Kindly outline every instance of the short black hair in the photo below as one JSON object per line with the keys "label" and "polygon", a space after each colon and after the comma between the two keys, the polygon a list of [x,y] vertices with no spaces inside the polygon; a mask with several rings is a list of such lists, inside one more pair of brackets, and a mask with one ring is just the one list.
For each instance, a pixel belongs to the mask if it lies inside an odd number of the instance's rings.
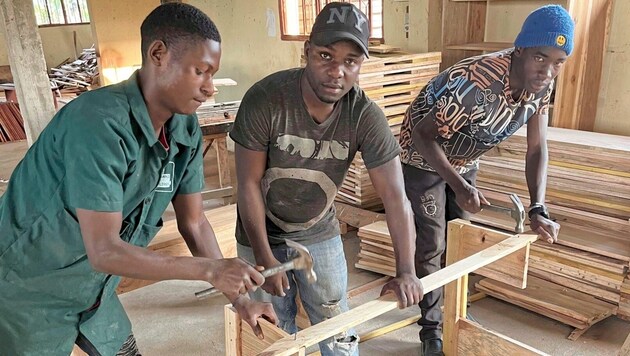
{"label": "short black hair", "polygon": [[141,43],[142,59],[143,65],[149,47],[154,41],[159,40],[164,42],[168,48],[175,47],[182,43],[209,39],[217,42],[221,42],[221,38],[218,30],[215,24],[207,15],[197,8],[188,4],[172,2],[163,4],[154,9],[145,19],[141,26]]}

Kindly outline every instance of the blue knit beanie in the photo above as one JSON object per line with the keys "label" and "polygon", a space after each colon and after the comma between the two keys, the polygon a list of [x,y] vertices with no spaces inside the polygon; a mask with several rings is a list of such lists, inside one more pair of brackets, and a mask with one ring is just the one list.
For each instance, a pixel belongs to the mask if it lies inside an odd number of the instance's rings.
{"label": "blue knit beanie", "polygon": [[556,5],[548,5],[539,8],[531,13],[524,22],[521,30],[514,43],[515,47],[540,47],[547,46],[560,48],[570,55],[573,48],[574,22],[567,11],[562,6]]}

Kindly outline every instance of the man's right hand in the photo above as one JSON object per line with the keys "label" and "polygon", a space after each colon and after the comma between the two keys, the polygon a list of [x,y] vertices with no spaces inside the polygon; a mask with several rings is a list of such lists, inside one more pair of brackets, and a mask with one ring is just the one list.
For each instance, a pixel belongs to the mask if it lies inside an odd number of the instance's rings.
{"label": "man's right hand", "polygon": [[480,211],[482,207],[482,204],[486,205],[490,205],[490,204],[479,190],[470,184],[464,183],[456,192],[456,201],[459,206],[463,209],[471,213],[476,213]]}
{"label": "man's right hand", "polygon": [[[284,291],[285,289],[289,289],[289,285],[287,276],[285,272],[281,272],[266,278],[261,288],[271,295],[283,297],[286,295]],[[273,267],[281,263],[276,259],[274,258],[264,262],[263,265],[266,269]]]}
{"label": "man's right hand", "polygon": [[209,274],[208,281],[216,288],[227,295],[243,294],[254,291],[265,282],[264,276],[252,266],[240,258],[229,258],[227,259],[211,260],[211,269]]}

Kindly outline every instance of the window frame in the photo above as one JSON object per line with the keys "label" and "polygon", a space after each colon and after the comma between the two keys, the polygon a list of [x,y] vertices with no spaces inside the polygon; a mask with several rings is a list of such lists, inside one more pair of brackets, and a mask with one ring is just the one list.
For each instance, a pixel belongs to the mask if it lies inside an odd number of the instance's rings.
{"label": "window frame", "polygon": [[[68,23],[68,16],[64,0],[60,0],[61,8],[62,10],[64,23],[58,23],[36,24],[40,28],[45,28],[66,26],[89,25],[92,21],[83,21],[83,16],[80,9],[78,10],[79,17],[82,22]],[[48,19],[50,22],[51,16],[49,2],[49,0],[44,0],[46,5],[46,10],[48,15]],[[85,9],[88,11],[89,16],[89,9]],[[31,1],[35,2],[35,0],[29,0]],[[37,22],[37,16],[36,19]],[[87,1],[86,4],[87,6]]]}
{"label": "window frame", "polygon": [[[281,40],[288,41],[304,41],[309,40],[310,34],[292,35],[285,34],[286,25],[285,18],[284,4],[285,0],[278,0],[278,8],[279,12],[280,28]],[[381,29],[382,37],[378,38],[370,37],[369,41],[372,43],[384,43],[385,34],[384,21],[384,6],[385,0],[382,1],[381,16]],[[316,12],[318,15],[321,10],[322,6],[326,4],[325,0],[315,0]],[[370,29],[370,34],[372,34],[372,20],[371,15],[372,9],[372,0],[369,0],[368,7],[370,14],[370,16],[368,16]]]}

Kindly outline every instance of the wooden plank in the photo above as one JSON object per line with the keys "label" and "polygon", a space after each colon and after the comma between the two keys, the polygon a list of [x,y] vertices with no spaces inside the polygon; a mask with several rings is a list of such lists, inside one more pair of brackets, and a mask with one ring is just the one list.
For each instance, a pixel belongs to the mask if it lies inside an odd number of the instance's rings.
{"label": "wooden plank", "polygon": [[620,292],[619,308],[617,314],[618,317],[625,320],[630,321],[630,273],[626,273],[624,280],[621,287]]}
{"label": "wooden plank", "polygon": [[[468,283],[467,274],[444,286],[444,292],[443,341],[444,353],[448,355],[455,355],[457,352],[458,333],[459,319],[466,316]],[[464,231],[467,226],[467,222],[463,221],[459,224],[448,224],[447,233],[447,239],[446,262],[447,266],[451,265],[462,260],[462,246],[470,236]],[[477,228],[481,233],[486,230]],[[474,252],[479,254],[479,251]]]}
{"label": "wooden plank", "polygon": [[225,345],[226,355],[233,356],[241,356],[241,351],[242,347],[241,342],[241,320],[233,307],[229,305],[224,306],[225,334]]}
{"label": "wooden plank", "polygon": [[360,342],[364,342],[369,340],[386,334],[399,329],[415,323],[420,319],[420,316],[412,316],[401,321],[393,323],[384,327],[366,333],[359,336]]}
{"label": "wooden plank", "polygon": [[385,214],[381,214],[370,211],[339,202],[335,202],[336,214],[337,219],[347,224],[356,228],[360,228],[364,226],[368,225],[377,221],[382,221],[386,218]]}
{"label": "wooden plank", "polygon": [[[349,311],[304,330],[298,332],[295,337],[291,336],[278,341],[264,351],[261,355],[289,355],[297,352],[302,348],[311,346],[318,342],[380,315],[397,308],[397,301],[395,295],[389,293],[375,300],[368,302]],[[439,271],[421,279],[425,294],[457,279],[479,268],[496,261],[526,246],[536,240],[536,236],[528,235],[515,235],[483,251],[450,265]],[[453,220],[449,224],[462,225],[462,220]]]}
{"label": "wooden plank", "polygon": [[529,355],[549,355],[545,353],[525,344],[485,328],[477,323],[464,319],[459,319],[458,324],[457,355],[464,356],[468,355],[475,356],[493,356],[516,355],[522,356]]}
{"label": "wooden plank", "polygon": [[[612,258],[624,261],[630,261],[630,245],[627,239],[616,238],[614,234],[591,229],[571,223],[561,223],[557,244],[570,247]],[[472,221],[495,227],[507,231],[514,228],[513,220],[503,214],[487,211],[483,211],[471,216]],[[529,229],[526,225],[526,231]]]}
{"label": "wooden plank", "polygon": [[262,330],[264,338],[260,339],[255,336],[249,324],[243,322],[238,314],[231,305],[226,305],[224,309],[225,311],[225,327],[226,349],[226,356],[252,356],[257,355],[264,349],[278,340],[290,336],[286,332],[264,319],[259,319],[258,322]]}
{"label": "wooden plank", "polygon": [[477,283],[478,290],[497,298],[519,305],[575,327],[582,328],[589,326],[593,323],[615,313],[617,308],[615,305],[599,300],[587,294],[577,291],[558,286],[553,283],[530,276],[527,288],[522,290],[488,279],[484,279]]}
{"label": "wooden plank", "polygon": [[347,298],[350,299],[367,291],[383,286],[393,278],[389,276],[384,276],[360,286],[351,290],[347,294]]}
{"label": "wooden plank", "polygon": [[505,42],[479,42],[475,43],[470,43],[454,44],[445,46],[446,49],[455,50],[463,50],[484,51],[493,52],[502,50],[510,48],[514,46],[513,43]]}
{"label": "wooden plank", "polygon": [[[478,269],[475,273],[520,288],[525,288],[527,281],[527,273],[530,249],[529,251],[529,246],[518,251],[482,268]],[[460,227],[461,233],[467,237],[458,243],[458,248],[454,257],[456,261],[474,254],[500,242],[510,237],[511,235],[491,229],[480,229],[474,226],[470,223],[465,223]]]}
{"label": "wooden plank", "polygon": [[558,274],[544,269],[540,269],[530,264],[528,271],[529,275],[537,277],[554,283],[558,285],[577,290],[614,304],[618,304],[620,301],[620,292],[608,290],[599,285],[598,285],[570,277],[563,274]]}
{"label": "wooden plank", "polygon": [[621,348],[619,354],[617,355],[622,356],[630,356],[630,334],[629,334]]}
{"label": "wooden plank", "polygon": [[384,44],[378,44],[380,45],[370,46],[369,45],[368,49],[370,53],[380,53],[378,54],[397,52],[401,50],[401,48]]}
{"label": "wooden plank", "polygon": [[597,110],[597,95],[593,96],[592,92],[599,92],[604,54],[607,47],[610,27],[610,16],[612,9],[612,0],[568,0],[567,5],[568,11],[576,21],[574,37],[574,50],[558,79],[556,99],[552,121],[553,126],[590,131],[594,129]]}

